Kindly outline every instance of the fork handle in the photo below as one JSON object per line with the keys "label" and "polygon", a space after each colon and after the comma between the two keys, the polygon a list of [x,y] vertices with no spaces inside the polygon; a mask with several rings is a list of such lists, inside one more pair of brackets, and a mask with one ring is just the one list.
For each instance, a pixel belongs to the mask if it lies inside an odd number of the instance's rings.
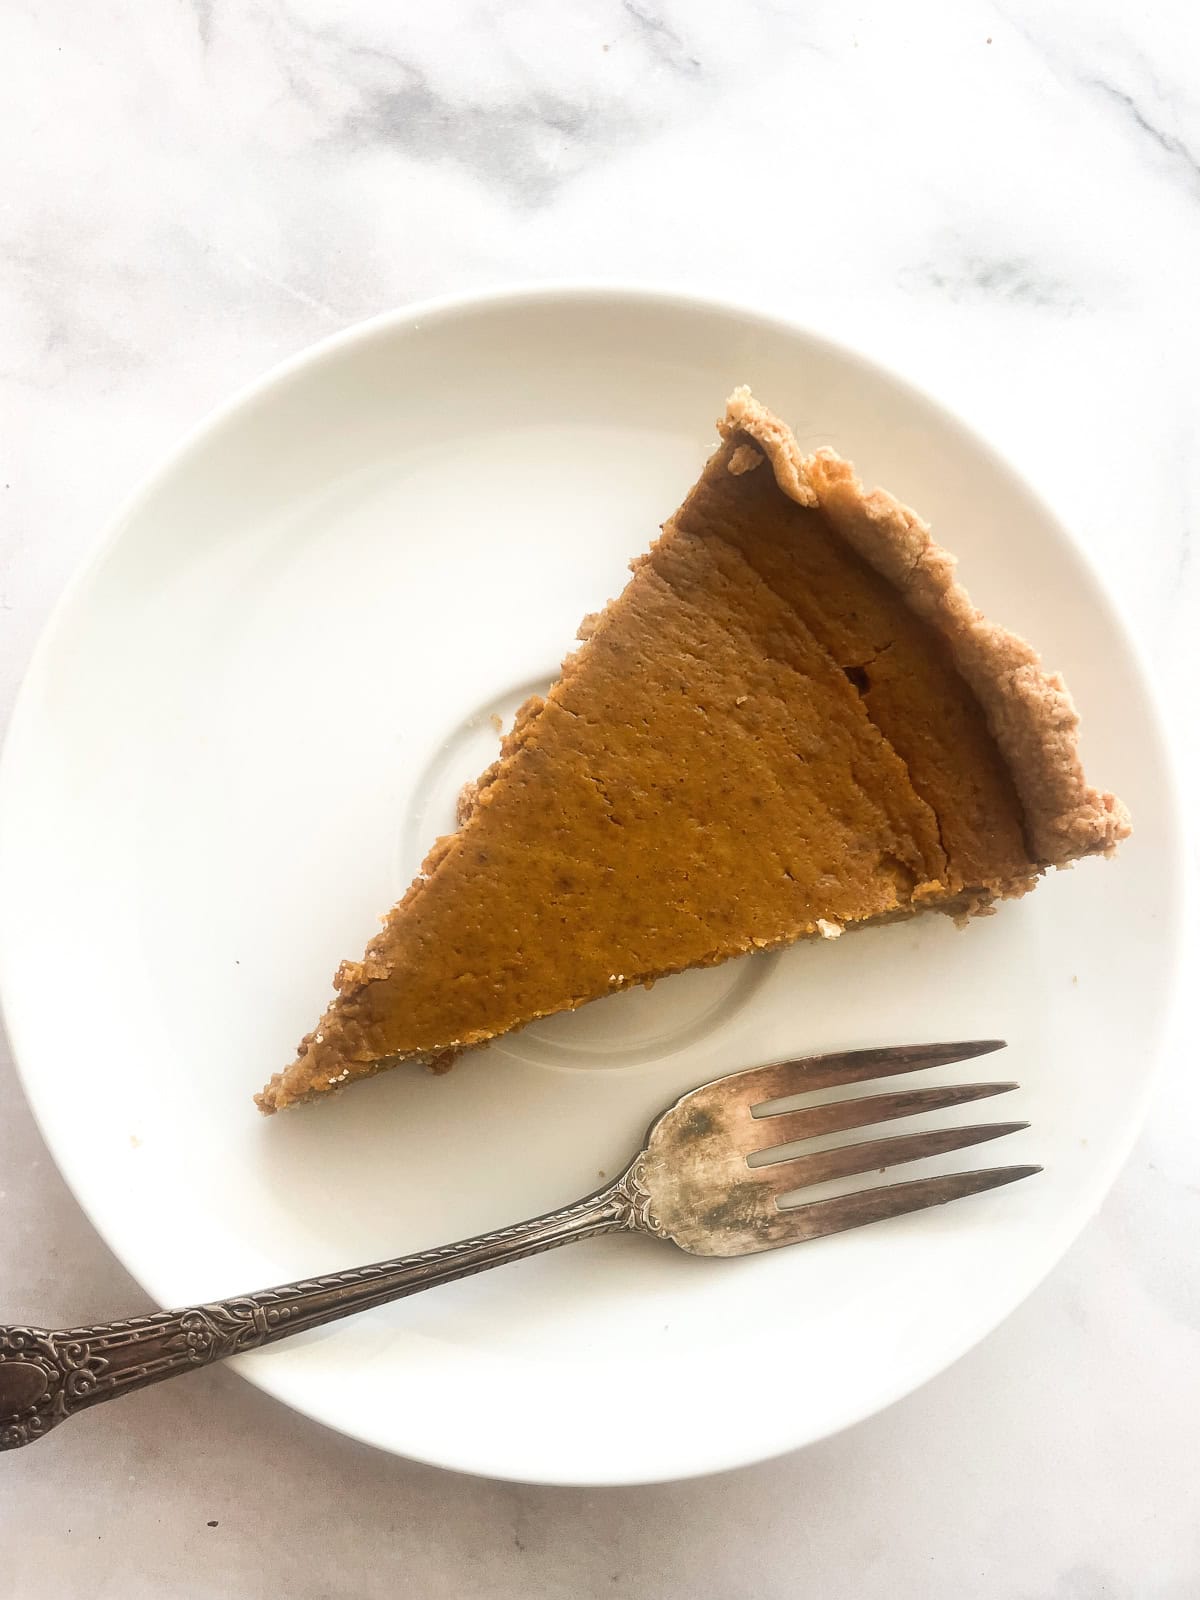
{"label": "fork handle", "polygon": [[446,1245],[331,1275],[308,1279],[224,1300],[87,1327],[52,1330],[21,1326],[0,1326],[0,1451],[32,1443],[74,1413],[149,1385],[421,1291],[576,1241],[614,1231],[644,1229],[649,1199],[639,1181],[640,1158],[623,1175],[587,1198],[529,1221]]}

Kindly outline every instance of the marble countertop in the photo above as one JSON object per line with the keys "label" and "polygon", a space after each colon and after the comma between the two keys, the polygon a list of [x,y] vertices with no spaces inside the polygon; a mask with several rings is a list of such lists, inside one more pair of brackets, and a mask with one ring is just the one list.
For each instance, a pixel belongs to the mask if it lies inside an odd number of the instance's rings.
{"label": "marble countertop", "polygon": [[[52,604],[121,497],[203,411],[279,358],[356,319],[430,293],[545,277],[647,280],[728,294],[850,340],[931,390],[995,443],[1080,535],[1143,645],[1176,730],[1183,781],[1198,782],[1200,371],[1200,13],[1178,0],[1132,8],[1119,0],[800,7],[783,1],[581,0],[575,6],[468,0],[412,9],[371,0],[198,0],[154,7],[125,0],[16,0],[1,11],[3,174],[0,196],[0,721]],[[916,1395],[843,1435],[778,1462],[706,1480],[630,1491],[543,1490],[461,1478],[388,1457],[321,1430],[219,1369],[142,1396],[5,1463],[0,1475],[0,1598],[234,1595],[488,1597],[881,1597],[1188,1600],[1200,1593],[1196,1444],[1200,1431],[1200,1092],[1189,1034],[1179,1025],[1147,1128],[1103,1209],[1048,1282],[985,1344]],[[147,1304],[73,1203],[37,1133],[0,1044],[0,1277],[7,1303],[76,1324]]]}

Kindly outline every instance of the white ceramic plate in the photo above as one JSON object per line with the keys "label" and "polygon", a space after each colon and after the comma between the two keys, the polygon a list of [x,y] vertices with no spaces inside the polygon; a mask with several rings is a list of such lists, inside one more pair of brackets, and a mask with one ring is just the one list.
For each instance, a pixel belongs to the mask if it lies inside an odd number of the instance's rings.
{"label": "white ceramic plate", "polygon": [[[732,1263],[695,1260],[646,1240],[602,1239],[431,1293],[238,1362],[246,1378],[317,1419],[390,1450],[479,1474],[562,1483],[617,1483],[685,1476],[766,1457],[834,1431],[900,1397],[970,1348],[1038,1282],[1097,1205],[1137,1130],[1173,974],[1179,850],[1163,744],[1130,644],[1082,557],[1042,505],[984,445],[908,385],[813,335],[742,311],[671,296],[568,289],[427,304],[351,330],[276,371],[208,422],[134,501],[61,606],[38,651],[10,731],[0,795],[0,978],[24,1085],[57,1161],[104,1238],[160,1304],[186,1303],[427,1246],[539,1212],[586,1192],[633,1151],[650,1116],[686,1087],[748,1063],[840,1046],[1003,1034],[1012,1048],[986,1067],[1023,1083],[996,1113],[1033,1122],[988,1160],[1044,1162],[1045,1174],[1013,1189],[809,1246]],[[680,978],[532,1028],[440,1077],[396,1071],[320,1107],[260,1120],[249,1098],[317,1016],[339,958],[356,953],[451,817],[453,794],[495,751],[493,720],[552,677],[580,618],[608,598],[701,468],[726,391],[745,380],[811,444],[829,442],[934,521],[982,608],[1039,643],[1084,708],[1089,772],[1131,803],[1138,833],[1114,863],[1089,862],[962,934],[938,917]]]}

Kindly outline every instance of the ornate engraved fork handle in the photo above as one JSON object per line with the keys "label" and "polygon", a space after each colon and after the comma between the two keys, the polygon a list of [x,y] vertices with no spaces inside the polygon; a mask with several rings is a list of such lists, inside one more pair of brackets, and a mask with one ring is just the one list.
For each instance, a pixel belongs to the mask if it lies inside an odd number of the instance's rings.
{"label": "ornate engraved fork handle", "polygon": [[0,1327],[0,1449],[13,1449],[36,1440],[72,1414],[131,1391],[391,1301],[562,1245],[608,1232],[646,1229],[649,1199],[639,1180],[641,1157],[619,1179],[584,1200],[532,1220],[452,1244],[336,1274],[296,1282],[226,1300],[88,1327],[57,1330],[12,1326]]}

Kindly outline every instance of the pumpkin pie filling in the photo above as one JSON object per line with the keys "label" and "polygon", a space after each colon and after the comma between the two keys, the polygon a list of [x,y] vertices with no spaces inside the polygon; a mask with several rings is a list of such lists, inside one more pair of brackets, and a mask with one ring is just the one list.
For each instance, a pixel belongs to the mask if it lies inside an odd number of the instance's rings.
{"label": "pumpkin pie filling", "polygon": [[546,1015],[692,967],[935,908],[963,918],[1031,889],[1044,868],[1111,849],[1130,829],[1121,802],[1086,785],[1075,748],[1075,714],[1061,681],[1045,673],[1029,645],[982,619],[953,578],[953,563],[914,514],[884,494],[866,495],[848,465],[828,451],[804,457],[787,429],[743,390],[730,399],[718,452],[619,597],[582,629],[583,642],[549,693],[523,706],[497,760],[463,795],[457,833],[440,840],[360,961],[342,964],[335,998],[290,1065],[257,1098],[268,1113],[409,1059],[442,1069],[459,1053]]}

